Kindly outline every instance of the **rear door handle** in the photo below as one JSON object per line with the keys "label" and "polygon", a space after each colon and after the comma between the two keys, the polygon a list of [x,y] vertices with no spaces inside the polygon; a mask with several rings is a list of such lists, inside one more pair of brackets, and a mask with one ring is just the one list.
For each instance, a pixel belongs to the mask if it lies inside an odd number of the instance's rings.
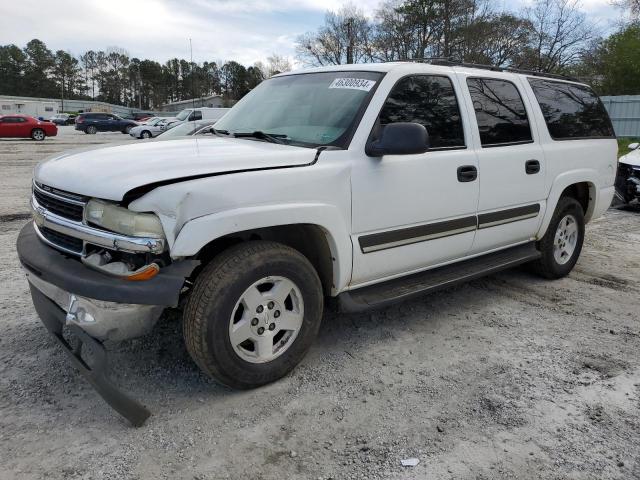
{"label": "rear door handle", "polygon": [[540,172],[540,162],[537,160],[533,159],[525,162],[525,168],[526,174],[530,175],[531,174],[536,174]]}
{"label": "rear door handle", "polygon": [[457,172],[457,177],[459,182],[471,182],[476,180],[478,175],[477,167],[470,165],[465,165],[458,167]]}

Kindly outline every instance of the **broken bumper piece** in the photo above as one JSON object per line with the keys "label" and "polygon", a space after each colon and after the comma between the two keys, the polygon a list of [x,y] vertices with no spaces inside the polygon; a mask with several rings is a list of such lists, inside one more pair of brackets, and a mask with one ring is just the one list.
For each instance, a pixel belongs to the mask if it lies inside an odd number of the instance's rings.
{"label": "broken bumper piece", "polygon": [[108,404],[134,426],[138,427],[142,426],[150,415],[150,411],[117,388],[108,378],[107,354],[102,343],[92,337],[76,325],[68,325],[69,332],[76,340],[76,345],[72,346],[71,342],[63,334],[63,326],[65,322],[66,312],[36,288],[30,284],[32,298],[36,311],[47,329],[63,348],[73,364]]}
{"label": "broken bumper piece", "polygon": [[[141,426],[150,414],[146,408],[116,388],[108,377],[107,353],[101,341],[109,339],[117,341],[142,335],[150,331],[165,308],[177,306],[185,280],[200,262],[188,260],[177,262],[161,269],[159,273],[149,280],[133,282],[110,276],[87,267],[78,260],[44,244],[39,239],[32,224],[28,224],[20,232],[17,243],[18,256],[26,272],[35,309],[47,329],[62,346],[74,365],[111,407],[136,426]],[[66,333],[70,334],[79,343],[70,342]]]}

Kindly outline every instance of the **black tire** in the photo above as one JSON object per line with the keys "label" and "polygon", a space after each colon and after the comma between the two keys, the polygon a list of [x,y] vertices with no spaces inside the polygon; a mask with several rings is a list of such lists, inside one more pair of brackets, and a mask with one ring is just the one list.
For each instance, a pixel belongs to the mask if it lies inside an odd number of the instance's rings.
{"label": "black tire", "polygon": [[85,133],[88,134],[95,134],[97,133],[97,129],[95,126],[91,125],[87,127],[86,126]]}
{"label": "black tire", "polygon": [[[543,277],[549,279],[556,279],[561,278],[569,274],[574,267],[580,255],[584,239],[585,226],[583,209],[580,203],[575,199],[571,197],[561,197],[557,205],[547,230],[544,236],[538,243],[538,248],[543,255],[540,259],[532,263],[533,270]],[[554,247],[555,237],[559,224],[568,214],[575,218],[577,225],[577,239],[575,247],[572,254],[565,263],[559,263],[554,256]]]}
{"label": "black tire", "polygon": [[145,139],[151,138],[152,136],[150,132],[146,130],[145,130],[140,134],[140,138]]}
{"label": "black tire", "polygon": [[42,141],[46,138],[46,134],[44,130],[39,128],[37,128],[32,130],[31,134],[31,138],[36,141]]}
{"label": "black tire", "polygon": [[[203,371],[227,386],[238,389],[250,389],[275,381],[290,372],[302,359],[315,339],[322,319],[323,305],[322,286],[316,271],[309,261],[297,251],[279,243],[263,241],[250,241],[232,247],[213,259],[198,276],[186,304],[183,321],[183,333],[187,349],[194,360]],[[265,363],[252,363],[244,359],[234,351],[229,334],[230,323],[236,304],[247,289],[257,281],[269,276],[281,276],[291,280],[300,290],[304,304],[304,315],[300,329],[289,347],[278,357]]]}
{"label": "black tire", "polygon": [[121,132],[124,134],[129,134],[131,129],[132,129],[132,125],[127,125],[123,131]]}

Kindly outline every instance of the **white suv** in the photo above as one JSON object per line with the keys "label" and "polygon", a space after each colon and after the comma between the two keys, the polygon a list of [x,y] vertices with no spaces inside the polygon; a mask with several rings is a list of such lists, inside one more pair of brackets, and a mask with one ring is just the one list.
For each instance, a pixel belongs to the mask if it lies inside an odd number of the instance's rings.
{"label": "white suv", "polygon": [[[585,223],[603,213],[612,202],[617,144],[610,121],[598,97],[585,85],[564,79],[544,77],[528,72],[503,71],[460,65],[388,63],[326,67],[276,76],[257,87],[216,124],[211,138],[195,137],[151,144],[118,146],[71,154],[40,164],[35,171],[32,201],[35,220],[20,233],[17,248],[29,281],[36,310],[50,331],[64,344],[75,363],[110,404],[137,425],[150,413],[112,386],[105,377],[103,339],[120,340],[148,332],[166,307],[183,309],[184,340],[195,362],[208,374],[235,388],[252,388],[281,378],[302,359],[320,328],[325,297],[336,297],[347,311],[377,307],[520,264],[531,263],[546,279],[566,276],[576,263],[583,243]],[[99,362],[82,362],[80,349],[71,349],[63,334],[63,326],[99,355]]]}

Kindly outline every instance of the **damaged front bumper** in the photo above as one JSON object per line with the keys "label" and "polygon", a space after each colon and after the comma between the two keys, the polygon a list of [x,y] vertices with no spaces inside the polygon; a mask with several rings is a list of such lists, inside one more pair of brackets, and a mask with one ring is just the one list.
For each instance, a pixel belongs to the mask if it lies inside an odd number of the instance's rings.
{"label": "damaged front bumper", "polygon": [[620,162],[618,168],[615,184],[616,195],[621,202],[628,203],[637,198],[640,199],[640,166],[631,165]]}
{"label": "damaged front bumper", "polygon": [[[150,331],[165,308],[177,306],[185,280],[200,262],[190,260],[179,261],[161,269],[159,273],[149,280],[132,282],[113,277],[87,267],[77,259],[44,244],[38,236],[33,224],[29,223],[20,232],[17,243],[18,256],[27,276],[34,305],[39,316],[49,331],[61,344],[72,359],[73,363],[90,382],[107,403],[136,426],[141,425],[149,414],[145,408],[116,389],[107,377],[106,351],[101,343],[105,340],[122,340],[142,335]],[[63,329],[67,329],[78,341],[92,352],[93,361],[90,366],[81,356],[82,348],[72,347],[63,334]]]}

